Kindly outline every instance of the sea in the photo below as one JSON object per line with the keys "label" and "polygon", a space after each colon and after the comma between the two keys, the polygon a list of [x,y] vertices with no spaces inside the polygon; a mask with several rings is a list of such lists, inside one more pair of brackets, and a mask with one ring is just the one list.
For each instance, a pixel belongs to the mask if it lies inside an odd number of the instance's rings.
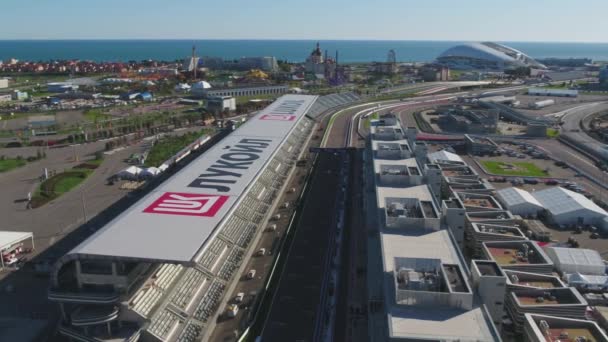
{"label": "sea", "polygon": [[[43,61],[69,59],[100,61],[134,61],[149,60],[174,61],[191,55],[192,46],[196,46],[197,55],[219,57],[226,59],[237,59],[241,57],[264,56],[274,56],[278,59],[293,62],[303,62],[316,45],[317,40],[0,40],[0,61],[12,58],[30,61]],[[454,41],[334,40],[319,40],[321,48],[333,57],[338,52],[339,62],[348,63],[386,61],[389,50],[393,49],[399,62],[422,62],[431,61],[448,48],[464,42]],[[583,57],[598,61],[608,61],[608,43],[502,42],[535,58],[544,58],[548,57],[567,58]]]}

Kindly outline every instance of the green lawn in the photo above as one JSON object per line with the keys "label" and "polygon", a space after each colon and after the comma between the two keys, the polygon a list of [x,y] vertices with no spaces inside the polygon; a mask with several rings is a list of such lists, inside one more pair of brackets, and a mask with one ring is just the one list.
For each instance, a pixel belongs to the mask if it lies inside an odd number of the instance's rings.
{"label": "green lawn", "polygon": [[239,96],[235,97],[236,103],[237,104],[241,104],[246,103],[251,100],[256,99],[269,100],[273,100],[279,97],[281,95],[273,94],[260,94],[262,95],[246,96]]}
{"label": "green lawn", "polygon": [[100,121],[106,120],[110,118],[111,118],[111,116],[102,112],[100,109],[91,109],[84,111],[83,116],[89,121],[94,123]]}
{"label": "green lawn", "polygon": [[364,127],[367,129],[369,129],[372,120],[378,120],[379,118],[379,114],[376,112],[365,118],[364,125]]}
{"label": "green lawn", "polygon": [[551,128],[547,128],[547,137],[554,138],[558,137],[559,135],[559,131],[556,129]]}
{"label": "green lawn", "polygon": [[23,166],[27,163],[25,159],[2,159],[4,160],[0,160],[0,173],[4,172]]}
{"label": "green lawn", "polygon": [[83,182],[93,171],[88,169],[73,169],[68,171],[57,174],[42,182],[32,198],[32,207],[36,208],[41,206],[52,200],[57,198],[73,189]]}
{"label": "green lawn", "polygon": [[479,161],[481,163],[488,173],[499,175],[510,176],[545,177],[550,175],[533,163],[529,162],[510,162],[488,161]]}
{"label": "green lawn", "polygon": [[190,144],[203,135],[203,131],[199,132],[192,132],[179,136],[167,136],[158,141],[152,148],[149,153],[144,164],[147,167],[158,167],[165,161]]}

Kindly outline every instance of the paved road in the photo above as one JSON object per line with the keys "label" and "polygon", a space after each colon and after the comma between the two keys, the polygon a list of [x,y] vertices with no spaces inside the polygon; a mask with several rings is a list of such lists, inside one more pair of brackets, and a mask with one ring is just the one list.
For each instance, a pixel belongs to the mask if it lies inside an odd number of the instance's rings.
{"label": "paved road", "polygon": [[336,214],[335,194],[339,191],[338,186],[340,182],[339,173],[341,157],[331,154],[324,153],[319,156],[318,165],[315,170],[296,230],[292,246],[287,257],[287,261],[274,296],[267,320],[262,333],[262,341],[311,341],[315,330],[315,324],[320,319],[325,322],[325,312],[319,312],[319,306],[322,293],[321,285],[326,271],[325,267],[327,258],[325,254],[331,241],[329,237],[334,225],[333,218]]}
{"label": "paved road", "polygon": [[570,138],[578,144],[583,145],[592,151],[598,158],[602,157],[608,160],[608,145],[600,142],[587,135],[585,131],[582,129],[580,124],[583,119],[589,115],[603,111],[608,110],[608,103],[604,102],[598,102],[574,108],[563,112],[561,118],[563,122],[561,134]]}

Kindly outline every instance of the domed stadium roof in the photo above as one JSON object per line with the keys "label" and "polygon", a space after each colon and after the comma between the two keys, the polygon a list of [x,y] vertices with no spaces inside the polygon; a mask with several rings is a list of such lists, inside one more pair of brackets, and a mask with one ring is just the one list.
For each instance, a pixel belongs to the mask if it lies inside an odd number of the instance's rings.
{"label": "domed stadium roof", "polygon": [[527,66],[537,68],[545,68],[545,66],[537,62],[532,58],[517,50],[506,46],[490,42],[484,42],[480,43],[468,43],[455,46],[442,53],[436,60],[443,63],[450,64],[458,60],[460,64],[464,64],[467,59],[496,64],[498,68],[505,67],[523,67]]}

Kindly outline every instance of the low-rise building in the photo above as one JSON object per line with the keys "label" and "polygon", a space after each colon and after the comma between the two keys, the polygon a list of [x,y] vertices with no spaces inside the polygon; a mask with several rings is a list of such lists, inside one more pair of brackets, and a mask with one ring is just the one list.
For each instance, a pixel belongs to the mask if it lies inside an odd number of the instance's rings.
{"label": "low-rise building", "polygon": [[472,136],[468,134],[465,134],[465,144],[467,152],[476,155],[491,155],[496,153],[498,149],[498,145],[490,138],[478,137]]}
{"label": "low-rise building", "polygon": [[472,223],[466,226],[467,228],[466,233],[467,235],[470,249],[475,256],[483,256],[483,242],[502,241],[520,241],[527,240],[527,238],[519,228],[507,225],[480,223]]}
{"label": "low-rise building", "polygon": [[511,318],[516,332],[523,333],[525,322],[525,314],[533,314],[548,315],[566,318],[585,320],[586,316],[587,303],[575,288],[566,288],[540,289],[513,289],[507,294],[505,307],[507,312]]}
{"label": "low-rise building", "polygon": [[497,110],[471,110],[451,109],[441,115],[438,121],[439,126],[445,131],[462,133],[483,134],[491,134],[496,133],[497,129],[499,114]]}
{"label": "low-rise building", "polygon": [[552,274],[554,265],[551,260],[537,244],[531,241],[495,241],[491,242],[483,242],[483,248],[485,257],[496,262],[503,270],[511,270],[520,271],[543,274]]}
{"label": "low-rise building", "polygon": [[222,96],[241,97],[261,96],[274,95],[279,96],[288,93],[289,89],[288,85],[278,85],[246,86],[223,88],[199,87],[194,84],[191,89],[192,96],[205,98]]}
{"label": "low-rise building", "polygon": [[419,168],[415,158],[409,158],[407,159],[397,159],[393,160],[375,159],[374,162],[374,169],[377,179],[376,181],[379,186],[396,187],[408,187],[422,184],[424,176]]}
{"label": "low-rise building", "polygon": [[228,96],[218,96],[214,97],[207,98],[206,105],[206,109],[212,113],[216,114],[222,113],[226,111],[232,112],[236,110],[236,101],[234,97]]}
{"label": "low-rise building", "polygon": [[0,78],[0,89],[7,88],[8,88],[9,82],[9,80],[5,78]]}
{"label": "low-rise building", "polygon": [[47,83],[47,91],[53,93],[62,93],[70,91],[74,91],[78,89],[80,87],[70,82],[49,82],[51,83]]}
{"label": "low-rise building", "polygon": [[608,342],[608,337],[605,332],[601,329],[597,323],[582,319],[570,319],[561,317],[532,314],[525,314],[525,320],[524,334],[529,342],[565,341],[592,342]]}
{"label": "low-rise building", "polygon": [[507,278],[505,274],[499,266],[495,262],[486,260],[471,260],[471,273],[472,285],[481,298],[482,302],[486,305],[495,325],[500,327],[504,311],[504,302],[506,291]]}
{"label": "low-rise building", "polygon": [[563,288],[568,287],[557,276],[551,275],[510,270],[504,270],[504,272],[507,277],[507,288],[510,290],[520,288],[544,289]]}
{"label": "low-rise building", "polygon": [[395,160],[411,158],[413,156],[413,152],[407,140],[396,140],[392,141],[374,140],[372,143],[372,149],[374,156],[374,158],[378,159],[389,160]]}

